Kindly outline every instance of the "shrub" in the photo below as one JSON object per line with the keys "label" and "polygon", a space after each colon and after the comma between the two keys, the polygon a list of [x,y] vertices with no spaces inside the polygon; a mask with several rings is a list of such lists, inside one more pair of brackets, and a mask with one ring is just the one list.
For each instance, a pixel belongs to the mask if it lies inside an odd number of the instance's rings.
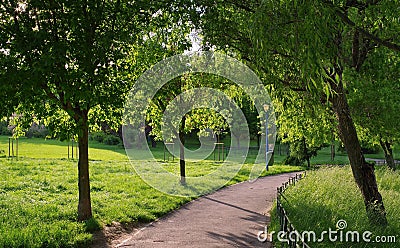
{"label": "shrub", "polygon": [[121,141],[119,137],[112,135],[106,135],[103,141],[104,144],[111,145],[118,145]]}
{"label": "shrub", "polygon": [[49,132],[47,128],[42,125],[37,125],[35,122],[27,131],[25,134],[26,137],[31,138],[46,138],[49,134]]}
{"label": "shrub", "polygon": [[12,131],[8,128],[8,123],[6,121],[2,121],[1,123],[0,121],[0,135],[5,135],[9,136],[12,135]]}
{"label": "shrub", "polygon": [[104,137],[105,139],[106,134],[105,134],[102,132],[94,132],[96,133],[92,133],[90,136],[90,140],[99,141],[97,142],[103,143]]}
{"label": "shrub", "polygon": [[361,141],[361,145],[363,153],[366,154],[377,154],[379,153],[381,148],[380,147],[380,146],[370,144],[364,141]]}
{"label": "shrub", "polygon": [[305,161],[301,161],[299,158],[292,156],[287,156],[283,161],[282,163],[285,165],[302,166],[304,162]]}
{"label": "shrub", "polygon": [[378,154],[380,151],[380,147],[378,146],[371,146],[367,147],[362,147],[362,150],[364,154]]}
{"label": "shrub", "polygon": [[117,145],[121,143],[121,139],[117,136],[111,134],[107,134],[103,132],[94,132],[96,133],[91,133],[91,134],[89,139],[92,140],[109,145]]}

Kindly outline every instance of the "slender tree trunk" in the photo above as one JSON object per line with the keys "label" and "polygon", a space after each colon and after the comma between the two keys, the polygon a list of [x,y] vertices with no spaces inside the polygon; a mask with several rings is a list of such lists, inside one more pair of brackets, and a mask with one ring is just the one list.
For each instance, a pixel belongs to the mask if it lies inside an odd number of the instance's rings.
{"label": "slender tree trunk", "polygon": [[281,142],[279,142],[277,150],[278,150],[278,154],[281,155]]}
{"label": "slender tree trunk", "polygon": [[378,225],[386,226],[387,224],[386,213],[381,194],[379,193],[373,165],[369,163],[367,163],[362,152],[360,144],[354,124],[350,114],[350,111],[344,90],[342,81],[338,82],[340,83],[330,82],[331,87],[335,92],[332,96],[331,100],[333,104],[333,108],[336,114],[338,122],[338,127],[339,135],[347,151],[354,178],[362,194],[368,217],[371,223]]}
{"label": "slender tree trunk", "polygon": [[385,159],[388,167],[393,170],[395,170],[395,163],[393,155],[393,153],[390,142],[384,141],[381,139],[380,138],[380,143],[385,155]]}
{"label": "slender tree trunk", "polygon": [[332,132],[332,139],[330,149],[331,147],[331,161],[334,161],[335,157],[335,141],[333,131]]}
{"label": "slender tree trunk", "polygon": [[290,154],[290,146],[289,142],[286,146],[286,156],[289,156]]}
{"label": "slender tree trunk", "polygon": [[184,131],[186,118],[184,115],[182,118],[180,130],[179,134],[180,144],[180,170],[181,180],[181,184],[185,184],[186,182],[185,163],[184,146],[185,142]]}
{"label": "slender tree trunk", "polygon": [[91,203],[90,192],[89,171],[88,148],[88,117],[86,112],[82,114],[78,124],[79,128],[80,128],[78,137],[79,147],[78,175],[79,200],[78,207],[78,221],[82,221],[90,219],[92,216]]}
{"label": "slender tree trunk", "polygon": [[145,140],[146,140],[144,126],[145,128],[145,124],[143,123],[141,123],[138,127],[139,132],[137,134],[136,141],[137,139],[136,144],[136,148],[138,149],[142,149],[142,141]]}
{"label": "slender tree trunk", "polygon": [[269,161],[268,162],[268,167],[271,166],[273,166],[274,162],[274,152],[273,150],[272,155]]}
{"label": "slender tree trunk", "polygon": [[307,163],[307,167],[309,168],[311,167],[310,162],[310,156],[307,148],[306,141],[305,137],[303,137],[302,141],[303,149],[303,153],[306,159]]}

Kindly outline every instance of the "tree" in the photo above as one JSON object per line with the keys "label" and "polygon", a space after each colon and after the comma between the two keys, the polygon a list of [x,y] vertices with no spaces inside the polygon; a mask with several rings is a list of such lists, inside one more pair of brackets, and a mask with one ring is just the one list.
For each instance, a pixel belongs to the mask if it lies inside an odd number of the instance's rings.
{"label": "tree", "polygon": [[[361,139],[371,145],[380,145],[385,155],[387,166],[391,169],[395,170],[395,163],[393,155],[393,147],[394,143],[398,142],[400,130],[397,123],[400,118],[399,108],[400,100],[399,83],[400,73],[399,62],[400,56],[396,56],[395,52],[385,51],[376,51],[370,54],[370,58],[358,74],[360,79],[354,81],[354,87],[349,88],[349,104]],[[355,72],[349,71],[349,77]]]}
{"label": "tree", "polygon": [[[229,120],[224,119],[222,115],[215,110],[207,108],[208,106],[198,107],[199,103],[195,101],[199,96],[200,92],[197,96],[192,90],[203,87],[205,89],[201,91],[202,98],[210,102],[217,101],[211,91],[208,95],[206,88],[216,88],[222,90],[227,93],[231,92],[234,95],[239,92],[238,87],[224,78],[215,75],[203,73],[195,73],[191,74],[186,74],[172,80],[167,84],[161,88],[153,98],[147,115],[147,121],[152,127],[152,133],[160,140],[172,141],[179,138],[179,157],[181,181],[184,185],[186,172],[185,169],[185,135],[197,130],[200,137],[211,134],[204,130],[210,130],[216,135],[222,129],[228,129],[228,124]],[[164,113],[171,104],[176,105],[178,109],[169,108],[176,113],[172,116],[180,115],[179,124],[175,123],[178,120],[166,120],[162,117],[170,115]],[[161,130],[166,126],[180,126],[175,130]],[[224,115],[232,119],[228,110]],[[183,112],[186,108],[191,109],[187,113]],[[236,131],[241,129],[235,125]],[[219,106],[215,102],[212,106]],[[215,144],[208,144],[211,146]],[[172,123],[168,125],[164,124]]]}
{"label": "tree", "polygon": [[[0,44],[2,69],[0,81],[9,83],[6,87],[3,82],[1,88],[7,88],[1,93],[12,106],[18,104],[23,111],[34,110],[36,116],[47,116],[61,109],[67,113],[74,123],[74,133],[78,135],[79,151],[78,174],[79,201],[78,208],[78,221],[86,220],[92,217],[89,180],[88,135],[90,124],[90,114],[93,109],[100,108],[103,113],[110,118],[119,116],[124,102],[124,98],[132,85],[131,81],[135,78],[135,65],[132,56],[128,56],[133,49],[135,55],[145,41],[144,37],[172,18],[167,12],[175,7],[173,3],[138,1],[134,3],[127,1],[82,1],[19,1],[5,0],[0,5],[1,26],[0,33]],[[7,91],[12,91],[13,95],[3,95]]]}
{"label": "tree", "polygon": [[285,161],[289,164],[292,162],[303,163],[305,160],[310,168],[310,160],[312,157],[317,155],[317,151],[319,150],[331,141],[332,135],[332,130],[334,127],[335,122],[332,111],[328,102],[321,104],[321,102],[315,102],[314,96],[313,98],[309,93],[301,91],[299,92],[291,91],[280,97],[275,91],[276,98],[274,102],[275,110],[278,117],[277,122],[279,130],[278,134],[282,143],[290,143],[290,153]]}
{"label": "tree", "polygon": [[354,178],[363,196],[369,219],[374,224],[387,225],[386,214],[382,198],[378,190],[373,165],[365,161],[349,107],[346,94],[347,89],[353,82],[347,79],[345,73],[347,69],[352,69],[358,73],[369,58],[368,55],[375,50],[389,49],[398,53],[400,49],[398,32],[400,27],[398,19],[398,1],[307,1],[300,3],[296,1],[238,1],[234,0],[214,3],[203,1],[204,17],[207,21],[202,21],[202,28],[207,42],[225,50],[238,52],[242,58],[248,61],[262,73],[266,76],[267,82],[273,82],[278,87],[287,86],[286,90],[309,92],[317,100],[330,102],[338,123],[337,131],[347,150]]}

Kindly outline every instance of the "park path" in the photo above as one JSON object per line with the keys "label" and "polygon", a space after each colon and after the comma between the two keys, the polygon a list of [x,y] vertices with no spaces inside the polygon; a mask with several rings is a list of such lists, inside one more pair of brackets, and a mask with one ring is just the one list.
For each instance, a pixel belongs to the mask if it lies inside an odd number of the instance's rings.
{"label": "park path", "polygon": [[258,231],[263,231],[266,224],[269,220],[267,214],[272,205],[276,195],[276,188],[296,173],[287,173],[278,175],[260,178],[253,182],[245,182],[227,187],[209,195],[201,197],[189,203],[159,219],[132,233],[113,247],[133,247],[148,248],[153,247],[158,248],[175,247],[179,248],[184,247],[194,247],[198,248],[205,247],[271,247],[271,244],[258,241],[257,237]]}

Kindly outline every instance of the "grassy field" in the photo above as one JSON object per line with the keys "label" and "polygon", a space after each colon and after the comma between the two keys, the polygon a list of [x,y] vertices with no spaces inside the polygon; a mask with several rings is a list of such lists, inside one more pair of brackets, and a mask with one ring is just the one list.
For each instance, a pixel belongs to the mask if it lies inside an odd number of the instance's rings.
{"label": "grassy field", "polygon": [[[75,222],[78,198],[77,181],[77,160],[67,160],[67,143],[53,140],[31,139],[20,139],[19,141],[19,159],[10,160],[4,157],[0,159],[0,247],[87,247],[91,242],[93,232],[112,222],[135,223],[151,221],[193,199],[188,198],[169,196],[156,190],[144,183],[134,171],[122,148],[118,146],[109,146],[92,142],[89,149],[90,164],[92,204],[94,219],[84,223]],[[218,165],[212,161],[197,163],[188,162],[187,171],[194,175],[201,175]],[[266,175],[302,170],[302,167],[286,166],[271,166],[269,171],[262,174]],[[250,164],[245,164],[237,175],[228,184],[234,183],[246,180],[251,166]],[[8,137],[0,137],[0,149],[8,153]],[[157,158],[162,161],[163,151],[162,146],[152,150]],[[178,161],[165,164],[170,167],[178,166]]]}
{"label": "grassy field", "polygon": [[[18,140],[18,154],[20,158],[39,158],[43,159],[47,158],[54,159],[68,159],[68,143],[50,139],[46,140],[35,138],[28,139],[28,138],[23,137]],[[128,159],[123,148],[119,146],[112,146],[106,145],[96,142],[90,142],[89,156],[91,160],[109,160],[128,161]],[[0,150],[4,151],[4,155],[8,156],[8,136],[0,136]],[[76,149],[74,149],[74,156],[76,159]]]}
{"label": "grassy field", "polygon": [[[342,238],[343,242],[330,242],[326,234],[323,242],[307,243],[312,247],[400,247],[400,212],[397,210],[400,205],[400,171],[393,172],[383,167],[377,167],[376,173],[377,179],[387,212],[387,218],[389,222],[389,226],[385,228],[374,227],[369,224],[361,195],[355,183],[349,166],[334,167],[322,168],[308,173],[307,177],[288,189],[285,193],[286,200],[282,200],[282,204],[287,211],[289,218],[293,223],[296,229],[300,231],[314,231],[317,235],[317,240],[320,238],[323,231],[333,230],[337,230],[336,223],[340,220],[345,220],[347,223],[347,228],[343,229],[344,237],[347,231],[358,231],[360,234],[360,242],[344,242],[347,238]],[[275,207],[270,215],[273,216],[271,230],[279,231],[279,221],[276,216],[276,209]],[[374,242],[377,236],[384,236],[387,240],[394,236],[396,237],[396,243],[382,243]],[[371,241],[374,243],[367,243],[363,241],[362,234],[366,231],[372,232]],[[273,239],[277,240],[276,235]],[[348,241],[353,240],[349,237]],[[382,237],[377,238],[383,240]]]}
{"label": "grassy field", "polygon": [[[330,147],[325,147],[318,151],[318,155],[315,157],[311,158],[311,164],[314,165],[319,165],[323,164],[324,165],[328,164],[335,165],[344,165],[349,164],[349,161],[346,153],[337,151],[335,153],[335,158],[332,162],[331,157],[331,152]],[[285,145],[282,145],[282,151],[280,156],[278,152],[277,151],[277,146],[276,148],[275,157],[275,161],[280,162],[282,162],[286,157],[286,150]],[[382,150],[379,150],[379,153],[373,154],[364,154],[366,158],[375,159],[385,159],[385,157]],[[395,146],[394,151],[393,149],[395,159],[398,157],[396,157],[400,152],[400,151],[399,147]],[[336,150],[338,146],[336,144]]]}

